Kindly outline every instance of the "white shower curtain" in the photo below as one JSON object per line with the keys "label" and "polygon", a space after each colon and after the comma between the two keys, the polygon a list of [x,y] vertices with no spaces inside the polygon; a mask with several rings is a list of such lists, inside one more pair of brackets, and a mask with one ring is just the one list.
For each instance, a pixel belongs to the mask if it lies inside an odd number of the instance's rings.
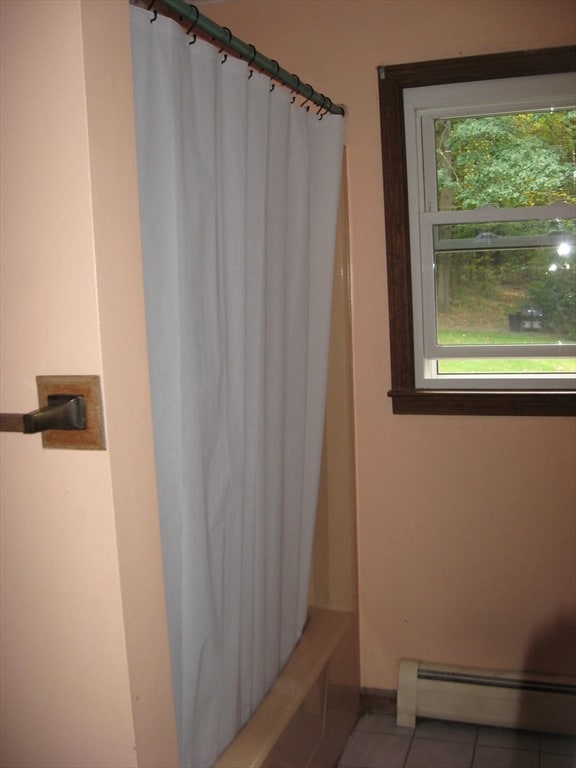
{"label": "white shower curtain", "polygon": [[150,370],[162,540],[175,701],[182,768],[208,768],[263,698],[300,636],[306,617],[308,582],[322,441],[334,243],[343,140],[343,118],[292,106],[290,94],[232,57],[227,59],[210,44],[189,39],[174,22],[131,7],[138,160]]}

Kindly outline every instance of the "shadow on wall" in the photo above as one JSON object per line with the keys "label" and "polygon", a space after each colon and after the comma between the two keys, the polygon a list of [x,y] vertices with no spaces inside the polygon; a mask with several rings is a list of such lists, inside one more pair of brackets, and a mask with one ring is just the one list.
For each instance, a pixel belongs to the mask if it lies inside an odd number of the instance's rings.
{"label": "shadow on wall", "polygon": [[[529,690],[524,691],[520,703],[519,720],[525,727],[535,730],[542,730],[542,723],[547,731],[576,737],[576,605],[561,612],[552,622],[545,625],[534,636],[525,658],[524,669],[529,680],[538,681],[538,674],[545,671],[549,684],[549,693],[544,696]],[[553,678],[558,675],[558,686]]]}
{"label": "shadow on wall", "polygon": [[524,668],[527,672],[536,672],[544,670],[549,674],[576,677],[576,603],[564,611],[552,622],[546,625],[534,636],[525,659]]}

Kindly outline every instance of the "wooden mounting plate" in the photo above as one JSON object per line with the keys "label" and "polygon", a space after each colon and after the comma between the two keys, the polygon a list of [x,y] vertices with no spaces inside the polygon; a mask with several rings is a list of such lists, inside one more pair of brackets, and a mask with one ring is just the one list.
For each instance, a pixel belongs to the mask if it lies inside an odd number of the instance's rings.
{"label": "wooden mounting plate", "polygon": [[48,405],[48,395],[79,395],[84,397],[86,412],[87,429],[79,430],[47,430],[42,433],[42,443],[44,448],[102,450],[106,449],[100,377],[96,375],[65,375],[61,376],[36,376],[39,402],[39,408]]}

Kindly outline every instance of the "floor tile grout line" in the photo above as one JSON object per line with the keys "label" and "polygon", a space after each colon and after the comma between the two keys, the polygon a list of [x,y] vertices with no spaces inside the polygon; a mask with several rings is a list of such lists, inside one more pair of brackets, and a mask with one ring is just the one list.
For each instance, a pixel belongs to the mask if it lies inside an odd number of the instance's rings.
{"label": "floor tile grout line", "polygon": [[477,748],[479,739],[480,729],[478,726],[476,726],[474,743],[473,746],[471,761],[470,768],[473,768],[475,761]]}
{"label": "floor tile grout line", "polygon": [[408,749],[404,758],[403,764],[402,768],[406,768],[406,767],[412,746],[415,738],[416,730],[416,726],[413,727],[410,739],[410,742],[408,746]]}

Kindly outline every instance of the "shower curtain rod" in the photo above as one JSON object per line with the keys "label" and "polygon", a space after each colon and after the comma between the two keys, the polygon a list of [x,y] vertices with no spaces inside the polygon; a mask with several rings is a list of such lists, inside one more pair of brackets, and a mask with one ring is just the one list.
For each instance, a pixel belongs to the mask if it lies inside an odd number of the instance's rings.
{"label": "shower curtain rod", "polygon": [[341,105],[335,105],[330,98],[316,91],[310,84],[302,83],[299,77],[281,68],[275,60],[269,59],[258,51],[252,44],[248,44],[233,35],[228,28],[220,26],[199,12],[197,7],[179,0],[154,0],[148,3],[148,10],[153,10],[154,6],[161,5],[178,14],[180,18],[191,22],[191,26],[186,30],[187,34],[197,30],[208,35],[226,49],[231,51],[275,80],[283,84],[293,92],[303,96],[306,102],[311,102],[320,108],[318,112],[345,115],[345,108]]}

